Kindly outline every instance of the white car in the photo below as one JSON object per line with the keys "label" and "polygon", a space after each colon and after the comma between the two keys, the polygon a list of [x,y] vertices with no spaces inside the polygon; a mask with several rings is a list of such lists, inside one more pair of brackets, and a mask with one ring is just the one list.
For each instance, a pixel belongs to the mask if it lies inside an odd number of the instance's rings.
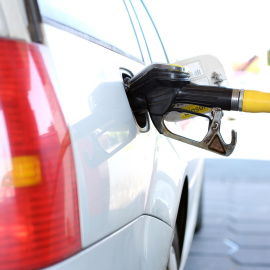
{"label": "white car", "polygon": [[130,108],[123,85],[123,79],[134,75],[153,62],[169,63],[169,61],[156,28],[143,2],[139,0],[101,0],[97,1],[75,0],[0,0],[0,223],[0,269],[97,269],[136,270],[183,269],[196,225],[200,226],[199,205],[203,175],[203,163],[202,159],[186,160],[184,152],[174,150],[174,145],[183,143],[173,141],[158,133],[146,114],[141,119],[135,119]]}

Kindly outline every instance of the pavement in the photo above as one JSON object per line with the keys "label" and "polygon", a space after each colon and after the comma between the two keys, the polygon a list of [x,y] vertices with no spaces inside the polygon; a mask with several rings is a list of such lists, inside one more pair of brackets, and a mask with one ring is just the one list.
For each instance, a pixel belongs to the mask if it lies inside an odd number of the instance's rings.
{"label": "pavement", "polygon": [[206,160],[205,177],[203,197],[203,225],[201,231],[194,236],[189,256],[184,270],[270,270],[270,160],[236,159],[214,159],[210,158]]}

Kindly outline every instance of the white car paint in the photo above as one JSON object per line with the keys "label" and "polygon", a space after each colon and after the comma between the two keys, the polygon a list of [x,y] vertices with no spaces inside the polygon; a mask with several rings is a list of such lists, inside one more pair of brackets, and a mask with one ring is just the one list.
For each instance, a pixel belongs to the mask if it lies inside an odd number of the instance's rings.
{"label": "white car paint", "polygon": [[31,40],[29,33],[27,29],[28,22],[26,12],[24,6],[23,0],[10,0],[8,1],[4,0],[0,0],[0,34],[2,37],[6,37],[26,40],[26,41],[30,42]]}
{"label": "white car paint", "polygon": [[144,215],[129,224],[113,234],[89,248],[70,258],[48,269],[59,270],[69,270],[78,269],[83,270],[95,268],[102,269],[123,269],[136,270],[140,269],[145,270],[153,269],[157,270],[161,270],[165,269],[168,261],[167,252],[170,247],[170,242],[165,240],[166,244],[157,245],[157,235],[159,235],[160,239],[171,239],[173,229],[166,224],[152,217]]}
{"label": "white car paint", "polygon": [[[51,23],[42,23],[45,51],[49,51],[50,57],[45,59],[49,71],[66,120],[69,126],[75,159],[79,202],[82,248],[81,252],[66,260],[50,267],[47,269],[87,269],[91,268],[106,269],[165,269],[167,263],[182,190],[185,179],[189,180],[188,209],[186,231],[181,268],[183,269],[194,231],[203,176],[202,172],[203,164],[202,160],[188,161],[185,154],[187,147],[174,147],[175,143],[156,132],[150,120],[150,131],[145,133],[139,131],[127,100],[121,77],[121,68],[125,68],[135,74],[150,63],[149,56],[145,56],[145,65],[88,40],[82,35],[76,35],[67,28],[62,28]],[[17,35],[28,41],[27,34]],[[8,16],[7,9],[2,7],[1,11]],[[142,46],[142,53],[146,54],[146,49]],[[14,24],[9,20],[5,20],[10,25]],[[3,31],[1,35],[9,35]],[[21,27],[26,30],[25,24]]]}

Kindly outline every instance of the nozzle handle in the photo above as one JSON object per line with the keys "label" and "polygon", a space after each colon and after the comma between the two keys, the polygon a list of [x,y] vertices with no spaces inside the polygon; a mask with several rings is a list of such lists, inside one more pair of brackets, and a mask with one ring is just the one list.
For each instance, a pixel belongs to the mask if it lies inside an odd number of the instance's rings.
{"label": "nozzle handle", "polygon": [[176,97],[174,103],[190,104],[202,106],[210,108],[214,108],[217,107],[223,110],[232,110],[232,103],[233,89],[225,87],[214,86],[204,85],[200,85],[192,83],[189,83],[180,88]]}

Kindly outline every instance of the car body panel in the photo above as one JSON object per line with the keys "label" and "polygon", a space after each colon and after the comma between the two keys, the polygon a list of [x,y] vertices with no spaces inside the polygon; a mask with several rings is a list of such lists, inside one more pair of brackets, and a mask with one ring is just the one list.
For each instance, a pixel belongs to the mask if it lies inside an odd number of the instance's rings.
{"label": "car body panel", "polygon": [[0,0],[0,36],[5,37],[20,39],[30,42],[31,40],[30,35],[27,28],[28,23],[27,16],[23,1],[21,0],[10,0],[8,1],[4,0]]}
{"label": "car body panel", "polygon": [[[128,66],[134,73],[141,69],[141,65],[122,56],[83,39],[48,25],[44,25],[44,30],[52,57],[61,89],[65,89],[65,93],[58,93],[67,121],[70,126],[72,141],[75,157],[81,210],[82,224],[89,224],[82,227],[83,246],[88,246],[145,213],[158,217],[171,226],[174,225],[180,194],[186,163],[180,159],[167,139],[157,133],[153,127],[146,133],[139,133],[127,100],[120,75],[119,68]],[[105,142],[114,148],[112,135],[128,132],[128,136],[119,138],[116,147],[110,154],[103,149]],[[107,63],[100,62],[100,58],[95,56],[102,54]],[[68,55],[73,48],[81,48],[74,54]],[[92,149],[94,144],[98,149]],[[163,173],[165,180],[160,177]]]}
{"label": "car body panel", "polygon": [[[82,228],[83,246],[86,247],[133,220],[144,212],[145,198],[151,177],[156,132],[142,134],[138,134],[136,126],[126,96],[121,80],[119,68],[127,66],[139,70],[141,65],[129,59],[81,38],[48,25],[44,25],[48,46],[51,52],[60,87],[59,89],[64,89],[66,93],[60,93],[59,98],[63,97],[61,104],[64,104],[64,114],[70,127],[76,167],[79,192],[81,211],[82,224],[90,224]],[[116,142],[117,146],[116,151],[111,154],[103,150],[110,147],[114,147],[114,138],[121,133],[128,133],[127,137],[122,137]],[[79,48],[76,53],[68,54],[74,48]],[[106,62],[100,62],[100,54],[104,58]],[[112,99],[112,94],[116,97],[118,99]]]}
{"label": "car body panel", "polygon": [[60,263],[45,269],[62,270],[69,270],[78,269],[83,270],[97,268],[100,270],[114,269],[121,270],[150,270],[148,269],[162,270],[166,268],[168,257],[168,251],[171,245],[173,231],[171,227],[155,218],[148,216],[142,216],[95,245]]}

